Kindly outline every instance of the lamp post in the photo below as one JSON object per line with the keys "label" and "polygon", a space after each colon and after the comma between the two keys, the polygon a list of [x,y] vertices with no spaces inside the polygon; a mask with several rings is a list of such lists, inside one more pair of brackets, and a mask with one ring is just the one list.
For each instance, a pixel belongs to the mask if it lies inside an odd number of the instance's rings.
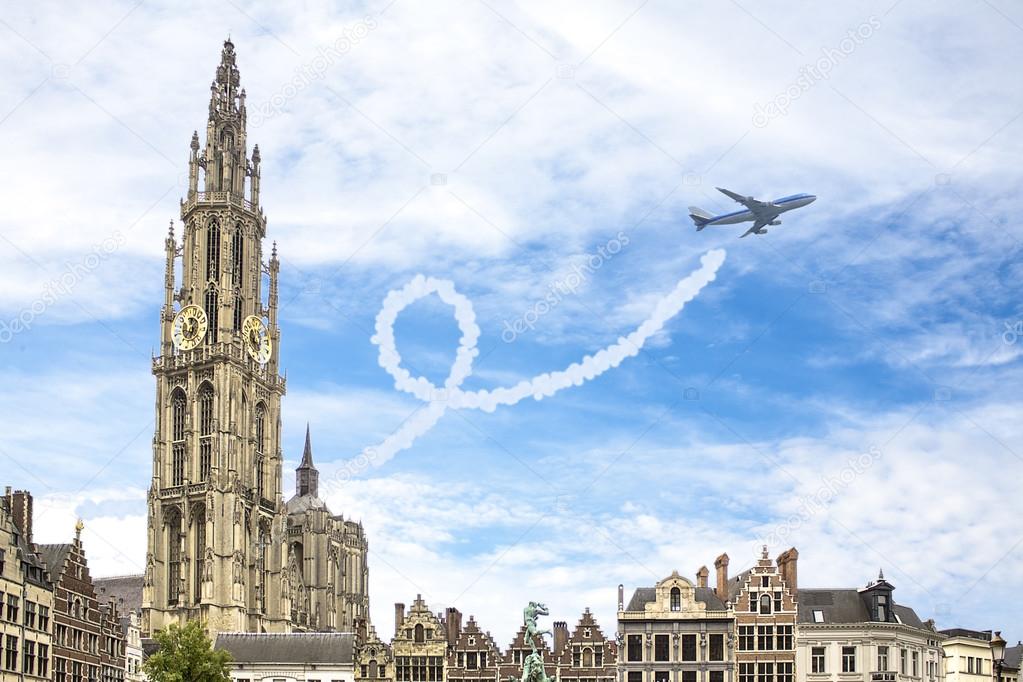
{"label": "lamp post", "polygon": [[1002,668],[1006,646],[1006,641],[1001,637],[1000,630],[993,633],[990,642],[990,647],[992,652],[992,656],[996,677],[996,682],[1001,682],[1002,676]]}

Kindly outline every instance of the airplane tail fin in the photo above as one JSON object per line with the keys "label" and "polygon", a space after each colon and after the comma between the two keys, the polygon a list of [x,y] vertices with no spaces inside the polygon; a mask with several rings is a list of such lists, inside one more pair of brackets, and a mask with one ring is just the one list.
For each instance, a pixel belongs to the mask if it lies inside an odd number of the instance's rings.
{"label": "airplane tail fin", "polygon": [[697,231],[700,231],[715,217],[704,210],[694,206],[689,206],[689,214],[696,227]]}

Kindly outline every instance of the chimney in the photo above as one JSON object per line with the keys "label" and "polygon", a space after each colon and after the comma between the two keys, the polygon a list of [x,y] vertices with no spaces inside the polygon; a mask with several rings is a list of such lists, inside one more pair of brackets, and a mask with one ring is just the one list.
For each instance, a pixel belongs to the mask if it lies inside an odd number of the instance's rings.
{"label": "chimney", "polygon": [[563,621],[556,621],[553,625],[554,654],[557,658],[567,645],[569,637],[569,632],[567,622]]}
{"label": "chimney", "polygon": [[395,637],[397,637],[404,620],[405,610],[405,605],[402,603],[395,603],[394,607],[395,629]]}
{"label": "chimney", "polygon": [[797,567],[798,551],[793,547],[779,555],[776,561],[783,580],[793,596],[795,597],[797,593]]}
{"label": "chimney", "polygon": [[449,646],[453,647],[456,643],[461,631],[462,615],[460,611],[454,607],[448,607],[446,611],[446,617],[445,621],[446,625],[447,641]]}
{"label": "chimney", "polygon": [[708,584],[709,569],[704,565],[698,570],[696,574],[698,587],[707,588]]}
{"label": "chimney", "polygon": [[724,553],[715,560],[716,576],[716,585],[715,592],[719,599],[723,600],[727,599],[728,591],[728,572],[729,558],[726,552]]}
{"label": "chimney", "polygon": [[619,584],[618,589],[618,611],[624,611],[624,588],[623,584]]}
{"label": "chimney", "polygon": [[15,524],[25,541],[30,545],[33,541],[33,530],[32,526],[33,514],[33,498],[30,492],[18,490],[13,491],[8,486],[5,491],[6,504]]}

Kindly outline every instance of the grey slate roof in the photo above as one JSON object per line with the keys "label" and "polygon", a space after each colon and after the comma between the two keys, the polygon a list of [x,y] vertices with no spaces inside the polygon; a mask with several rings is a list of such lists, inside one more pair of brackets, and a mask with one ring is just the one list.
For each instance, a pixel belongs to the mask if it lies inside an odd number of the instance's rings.
{"label": "grey slate roof", "polygon": [[1023,656],[1023,643],[1019,643],[1016,645],[1011,647],[1007,647],[1004,656],[1003,667],[1010,668],[1018,670]]}
{"label": "grey slate roof", "polygon": [[311,663],[345,665],[353,664],[354,633],[292,633],[288,634],[238,633],[220,633],[216,639],[215,648],[228,651],[237,663]]}
{"label": "grey slate roof", "polygon": [[[651,587],[647,588],[637,588],[626,607],[625,611],[644,611],[645,605],[656,600],[656,588]],[[695,587],[695,597],[697,601],[704,602],[709,610],[724,610],[724,604],[717,596],[711,588]]]}
{"label": "grey slate roof", "polygon": [[[814,624],[813,610],[823,610],[825,624],[861,623],[870,621],[870,615],[858,589],[803,589],[798,591],[798,623]],[[904,625],[919,628],[926,627],[911,607],[894,604],[894,611]]]}
{"label": "grey slate roof", "polygon": [[991,637],[991,632],[987,631],[981,631],[963,628],[942,629],[940,632],[950,637],[963,637],[976,639],[984,641],[990,641]]}
{"label": "grey slate roof", "polygon": [[72,544],[48,544],[38,545],[37,548],[51,575],[52,580],[56,583],[59,579],[66,559],[72,548]]}
{"label": "grey slate roof", "polygon": [[141,610],[142,602],[143,583],[144,575],[132,575],[93,579],[97,599],[102,603],[107,603],[112,597],[117,604],[120,612],[124,613]]}

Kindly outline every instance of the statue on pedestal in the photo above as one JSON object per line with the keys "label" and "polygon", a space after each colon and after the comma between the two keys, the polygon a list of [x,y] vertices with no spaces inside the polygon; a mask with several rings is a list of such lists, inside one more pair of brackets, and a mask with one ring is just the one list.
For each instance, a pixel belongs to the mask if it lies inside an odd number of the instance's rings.
{"label": "statue on pedestal", "polygon": [[526,631],[524,637],[531,647],[531,653],[523,660],[523,671],[520,681],[513,677],[509,677],[507,682],[551,682],[545,673],[543,657],[535,642],[538,637],[542,640],[543,634],[553,634],[548,630],[540,630],[537,622],[540,615],[549,616],[549,611],[544,604],[531,601],[525,608],[523,612],[523,618]]}

